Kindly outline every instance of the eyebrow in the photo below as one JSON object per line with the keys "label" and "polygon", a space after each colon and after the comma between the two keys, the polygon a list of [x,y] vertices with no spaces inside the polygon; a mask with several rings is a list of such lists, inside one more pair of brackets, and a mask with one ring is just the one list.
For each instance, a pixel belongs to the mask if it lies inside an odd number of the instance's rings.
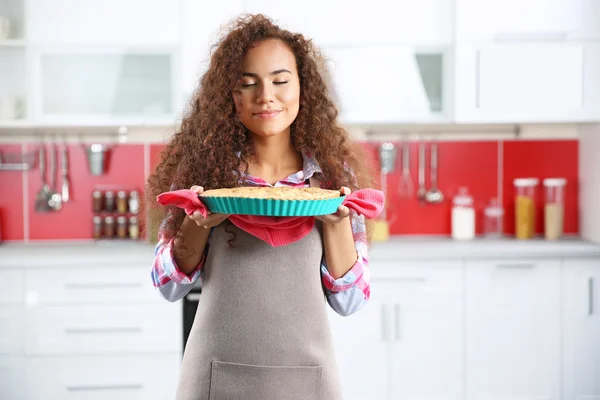
{"label": "eyebrow", "polygon": [[[270,73],[270,75],[277,75],[281,73],[291,73],[289,70],[285,69],[279,69]],[[251,77],[258,78],[258,74],[249,72],[243,72],[242,75],[242,77]]]}

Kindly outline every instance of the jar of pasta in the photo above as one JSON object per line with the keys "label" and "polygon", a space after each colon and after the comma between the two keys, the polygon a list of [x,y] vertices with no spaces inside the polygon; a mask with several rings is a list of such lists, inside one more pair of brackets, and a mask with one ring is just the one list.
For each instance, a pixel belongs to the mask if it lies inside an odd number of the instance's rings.
{"label": "jar of pasta", "polygon": [[548,178],[543,181],[545,192],[544,221],[544,232],[546,240],[554,240],[558,239],[563,235],[564,213],[564,196],[565,186],[567,182],[565,178]]}
{"label": "jar of pasta", "polygon": [[539,184],[539,179],[535,178],[518,178],[514,180],[515,194],[515,234],[517,239],[527,239],[532,238],[535,234],[535,223],[536,219],[535,212],[535,208],[537,187]]}

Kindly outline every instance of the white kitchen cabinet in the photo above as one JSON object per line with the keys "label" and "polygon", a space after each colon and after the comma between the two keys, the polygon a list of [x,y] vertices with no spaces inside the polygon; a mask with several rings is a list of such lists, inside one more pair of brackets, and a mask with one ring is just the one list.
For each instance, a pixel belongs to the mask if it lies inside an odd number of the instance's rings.
{"label": "white kitchen cabinet", "polygon": [[455,262],[422,262],[402,268],[404,273],[391,281],[396,285],[392,297],[393,322],[391,399],[429,399],[462,400],[464,396],[464,358],[463,267],[461,261]]}
{"label": "white kitchen cabinet", "polygon": [[547,40],[570,39],[600,39],[600,2],[594,0],[456,0],[456,36],[458,42],[464,42],[488,40]]}
{"label": "white kitchen cabinet", "polygon": [[459,44],[456,48],[456,60],[454,86],[455,90],[454,105],[455,121],[461,123],[524,123],[575,122],[594,121],[600,118],[600,43],[586,42],[556,42],[552,43],[484,44]]}
{"label": "white kitchen cabinet", "polygon": [[25,381],[25,360],[23,357],[5,356],[0,356],[0,399],[7,400],[26,400]]}
{"label": "white kitchen cabinet", "polygon": [[180,94],[182,104],[187,104],[190,96],[199,84],[200,78],[208,67],[210,48],[217,42],[220,32],[220,28],[244,11],[243,0],[232,0],[212,2],[203,2],[195,0],[182,0],[181,6],[182,10],[180,23],[182,32],[181,39],[181,58],[182,90]]}
{"label": "white kitchen cabinet", "polygon": [[17,120],[23,120],[27,115],[27,100],[26,51],[24,45],[19,44],[6,46],[0,40],[0,124]]}
{"label": "white kitchen cabinet", "polygon": [[312,39],[318,46],[352,46],[402,44],[407,45],[446,45],[452,41],[452,20],[453,0],[422,0],[418,2],[407,0],[394,1],[384,0],[374,0],[367,2],[354,2],[350,4],[342,0],[329,0],[325,2],[314,0],[292,3],[273,0],[244,0],[245,12],[262,13],[272,18],[285,29],[301,33]]}
{"label": "white kitchen cabinet", "polygon": [[563,371],[563,399],[581,400],[586,399],[600,399],[600,259],[589,258],[587,259],[565,259],[563,270],[563,287],[564,299],[562,311],[563,315],[563,358],[564,362]]}
{"label": "white kitchen cabinet", "polygon": [[151,124],[172,123],[176,111],[176,77],[177,63],[174,50],[166,48],[162,50],[137,50],[120,47],[59,46],[53,47],[34,47],[33,54],[33,110],[34,118],[41,123],[61,125],[78,123],[82,126],[104,124]]}
{"label": "white kitchen cabinet", "polygon": [[177,303],[169,303],[165,301],[161,304],[127,305],[129,304],[107,305],[43,306],[26,308],[25,350],[27,355],[44,355],[113,354],[147,353],[155,351],[166,352],[179,352],[182,348],[181,340],[182,334],[181,305]]}
{"label": "white kitchen cabinet", "polygon": [[371,298],[365,307],[349,317],[339,317],[332,312],[330,317],[345,399],[351,400],[424,399],[447,399],[458,400],[463,398],[463,305],[462,262],[419,262],[408,265],[377,264],[371,267],[378,271],[371,283]]}
{"label": "white kitchen cabinet", "polygon": [[561,277],[559,260],[535,260],[483,261],[471,260],[466,262],[466,380],[467,400],[507,399],[532,399],[557,400],[561,398],[561,311]]}
{"label": "white kitchen cabinet", "polygon": [[374,278],[371,282],[371,298],[367,304],[356,313],[346,317],[341,316],[329,308],[329,316],[344,400],[387,400],[391,356],[389,344],[392,339],[390,335],[391,325],[391,308],[388,301],[394,289],[393,283]]}
{"label": "white kitchen cabinet", "polygon": [[60,267],[40,270],[36,269],[26,270],[24,287],[26,303],[30,305],[71,305],[94,304],[128,304],[155,303],[164,304],[164,299],[157,295],[157,292],[148,276],[147,266],[134,266],[124,265],[120,268],[116,269],[112,267],[100,266],[88,266],[84,274],[74,274],[72,268]]}
{"label": "white kitchen cabinet", "polygon": [[160,355],[119,356],[94,356],[51,358],[31,358],[27,360],[27,369],[26,382],[27,400],[99,400],[103,399],[124,400],[172,399],[176,391],[181,357],[177,355]]}
{"label": "white kitchen cabinet", "polygon": [[170,0],[106,0],[102,1],[86,0],[28,0],[28,37],[31,42],[37,44],[60,44],[139,46],[173,46],[178,44],[179,36],[179,2]]}
{"label": "white kitchen cabinet", "polygon": [[23,310],[22,307],[16,306],[0,306],[0,357],[7,356],[16,356],[24,354],[24,337],[23,333],[25,330]]}
{"label": "white kitchen cabinet", "polygon": [[411,47],[385,46],[324,48],[329,60],[328,64],[331,74],[333,95],[340,108],[340,118],[344,123],[357,124],[389,124],[407,122],[441,122],[450,120],[448,100],[448,51],[444,49],[418,50]]}

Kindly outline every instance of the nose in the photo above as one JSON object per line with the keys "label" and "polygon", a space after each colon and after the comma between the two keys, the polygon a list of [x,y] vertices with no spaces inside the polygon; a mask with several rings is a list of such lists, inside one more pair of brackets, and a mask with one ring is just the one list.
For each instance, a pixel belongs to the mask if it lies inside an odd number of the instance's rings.
{"label": "nose", "polygon": [[274,99],[273,89],[272,85],[264,84],[259,86],[256,101],[260,104],[272,102]]}

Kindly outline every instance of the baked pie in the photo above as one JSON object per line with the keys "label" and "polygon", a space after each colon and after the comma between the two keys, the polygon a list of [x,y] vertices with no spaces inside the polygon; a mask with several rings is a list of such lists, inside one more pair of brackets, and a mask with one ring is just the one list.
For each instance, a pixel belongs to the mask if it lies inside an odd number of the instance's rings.
{"label": "baked pie", "polygon": [[338,198],[341,196],[340,191],[323,189],[314,187],[303,188],[285,187],[264,187],[253,186],[247,187],[228,188],[207,190],[200,195],[202,197],[236,198],[253,199],[279,200],[322,200]]}

